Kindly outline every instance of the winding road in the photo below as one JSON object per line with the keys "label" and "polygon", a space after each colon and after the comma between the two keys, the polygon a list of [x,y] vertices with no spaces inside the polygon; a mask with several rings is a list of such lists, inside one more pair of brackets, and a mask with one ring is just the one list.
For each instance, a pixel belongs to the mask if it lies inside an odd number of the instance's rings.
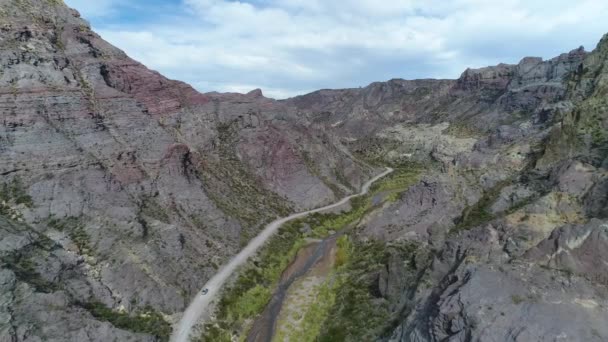
{"label": "winding road", "polygon": [[333,204],[323,207],[291,215],[287,217],[276,220],[267,225],[261,233],[251,240],[249,244],[240,252],[227,264],[220,269],[218,273],[209,280],[204,286],[209,291],[204,295],[199,292],[184,313],[176,328],[174,330],[170,340],[172,342],[188,342],[193,327],[197,324],[216,295],[220,292],[221,288],[230,276],[242,265],[286,222],[303,217],[310,214],[330,210],[345,204],[351,199],[355,197],[367,194],[372,184],[378,180],[394,171],[392,168],[388,168],[383,172],[376,176],[364,184],[360,193],[348,196]]}

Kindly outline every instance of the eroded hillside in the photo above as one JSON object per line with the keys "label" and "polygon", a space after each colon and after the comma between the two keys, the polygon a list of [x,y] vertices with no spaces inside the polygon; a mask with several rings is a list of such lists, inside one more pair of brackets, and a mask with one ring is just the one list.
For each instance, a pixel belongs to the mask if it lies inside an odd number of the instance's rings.
{"label": "eroded hillside", "polygon": [[[322,130],[290,124],[280,118],[282,106],[256,92],[248,94],[200,94],[184,83],[169,80],[139,64],[101,39],[76,12],[57,1],[0,1],[0,112],[3,120],[0,130],[0,168],[2,192],[2,213],[8,221],[2,224],[3,292],[11,299],[3,302],[3,337],[20,340],[39,337],[44,340],[87,339],[99,340],[154,339],[147,332],[166,337],[166,332],[134,322],[115,323],[119,319],[151,310],[170,322],[170,315],[180,312],[213,272],[260,230],[265,222],[292,211],[327,204],[357,188],[374,170],[356,161],[345,148]],[[38,236],[49,241],[42,252],[35,245]],[[35,287],[40,277],[48,288]],[[48,252],[54,258],[37,255]]]}
{"label": "eroded hillside", "polygon": [[310,241],[342,232],[334,241],[324,270],[305,276],[293,291],[309,298],[323,298],[324,308],[293,302],[299,313],[281,311],[278,325],[298,313],[306,324],[278,330],[277,340],[288,338],[290,328],[305,340],[340,341],[380,340],[387,341],[554,341],[602,341],[608,339],[607,282],[608,173],[607,38],[589,53],[580,48],[547,61],[526,57],[518,64],[466,70],[458,80],[390,80],[359,89],[325,90],[283,101],[265,98],[259,90],[246,94],[200,93],[184,83],[167,79],[133,60],[95,34],[77,12],[52,0],[0,0],[0,341],[165,341],[176,319],[209,277],[274,217],[326,204],[353,192],[386,164],[398,170],[345,212],[314,217],[291,224],[254,261],[253,269],[227,290],[219,329],[208,332],[220,340],[236,333],[245,336],[292,258]]}

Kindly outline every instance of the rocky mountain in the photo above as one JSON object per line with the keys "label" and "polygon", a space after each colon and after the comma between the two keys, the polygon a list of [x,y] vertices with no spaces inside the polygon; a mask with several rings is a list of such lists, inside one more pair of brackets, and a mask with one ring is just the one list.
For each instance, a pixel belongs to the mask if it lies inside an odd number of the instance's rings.
{"label": "rocky mountain", "polygon": [[[184,83],[169,80],[133,60],[95,34],[77,12],[56,1],[0,1],[0,17],[0,109],[2,120],[0,135],[0,173],[2,177],[2,212],[9,221],[2,224],[3,295],[2,339],[85,340],[111,341],[116,333],[118,340],[143,338],[101,321],[86,308],[92,304],[128,312],[153,309],[166,315],[180,313],[207,278],[271,219],[297,209],[309,208],[331,202],[358,187],[374,170],[354,159],[345,147],[321,130],[308,130],[280,119],[281,105],[254,92],[247,94],[200,94]],[[41,250],[40,239],[49,240]]]}
{"label": "rocky mountain", "polygon": [[[380,200],[347,227],[354,255],[368,256],[369,245],[379,246],[377,263],[348,264],[361,297],[347,313],[337,303],[318,322],[318,341],[555,341],[604,341],[608,339],[607,247],[608,233],[608,40],[606,36],[591,53],[580,48],[552,59],[525,58],[518,64],[466,70],[458,80],[397,80],[375,83],[360,89],[324,90],[282,101],[265,98],[259,89],[246,94],[200,93],[184,83],[170,80],[138,63],[94,33],[78,13],[56,0],[0,0],[0,321],[0,341],[165,341],[173,324],[206,280],[273,218],[326,204],[354,192],[383,166],[423,170],[413,184],[386,200]],[[357,317],[371,317],[370,313],[383,318],[370,324],[355,324]],[[338,301],[347,289],[346,285],[333,289]]]}

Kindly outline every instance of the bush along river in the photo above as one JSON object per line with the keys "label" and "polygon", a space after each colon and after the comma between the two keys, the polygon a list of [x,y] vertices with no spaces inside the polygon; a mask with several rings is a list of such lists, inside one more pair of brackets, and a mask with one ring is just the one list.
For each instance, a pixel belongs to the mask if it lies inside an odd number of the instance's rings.
{"label": "bush along river", "polygon": [[[386,203],[399,200],[401,194],[417,181],[422,170],[418,168],[399,168],[372,185],[366,195],[352,198],[349,203],[328,213],[314,213],[283,224],[279,230],[239,271],[237,278],[224,288],[215,307],[213,318],[204,325],[199,341],[240,341],[257,342],[286,341],[345,340],[334,334],[344,329],[339,325],[353,326],[353,332],[373,326],[382,327],[381,321],[387,320],[386,308],[370,303],[373,299],[365,285],[361,288],[360,275],[382,266],[387,256],[387,248],[383,243],[372,241],[358,241],[355,228],[363,218]],[[398,248],[410,254],[415,253],[416,247],[407,245]]]}

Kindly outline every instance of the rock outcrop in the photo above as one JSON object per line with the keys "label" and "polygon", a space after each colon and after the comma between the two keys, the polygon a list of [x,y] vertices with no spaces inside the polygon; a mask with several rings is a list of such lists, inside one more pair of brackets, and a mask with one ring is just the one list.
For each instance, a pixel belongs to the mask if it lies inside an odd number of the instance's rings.
{"label": "rock outcrop", "polygon": [[[321,128],[311,129],[280,119],[284,106],[256,91],[249,94],[202,94],[182,82],[170,80],[140,64],[100,38],[80,16],[60,1],[38,0],[0,0],[0,185],[3,217],[23,225],[24,235],[0,235],[8,246],[34,233],[62,247],[60,256],[40,266],[43,256],[36,254],[29,259],[34,263],[31,272],[10,271],[14,256],[38,245],[15,245],[3,255],[2,272],[6,289],[20,289],[18,300],[4,306],[13,318],[2,320],[3,340],[152,340],[166,337],[167,332],[153,329],[139,316],[162,317],[160,327],[169,325],[213,272],[259,231],[265,222],[294,210],[321,206],[357,189],[375,170],[355,160],[342,145]],[[48,293],[38,295],[36,274],[48,276]],[[61,315],[50,314],[57,307]]]}
{"label": "rock outcrop", "polygon": [[401,253],[389,253],[382,268],[369,276],[369,293],[390,317],[376,339],[382,341],[602,341],[607,340],[606,246],[608,217],[608,68],[608,37],[590,54],[581,48],[548,60],[527,57],[517,64],[466,70],[458,80],[389,80],[358,89],[324,90],[282,101],[266,98],[259,88],[246,94],[200,93],[187,84],[168,79],[138,63],[94,33],[78,13],[56,0],[0,0],[0,341],[154,341],[166,339],[173,323],[204,282],[231,256],[235,254],[267,221],[292,211],[320,206],[357,190],[383,163],[397,168],[414,164],[425,170],[419,182],[389,203],[370,212],[356,227],[355,239],[376,241],[392,248],[400,241],[415,244],[420,252],[411,260],[401,260]]}

